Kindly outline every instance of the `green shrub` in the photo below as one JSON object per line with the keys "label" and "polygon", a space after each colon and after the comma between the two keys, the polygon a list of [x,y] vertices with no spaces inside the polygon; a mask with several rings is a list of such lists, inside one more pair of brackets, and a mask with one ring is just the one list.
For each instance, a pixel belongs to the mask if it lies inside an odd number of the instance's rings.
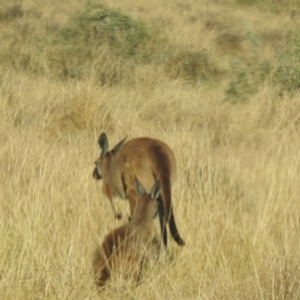
{"label": "green shrub", "polygon": [[3,46],[0,50],[0,64],[7,67],[12,67],[18,71],[27,72],[38,76],[43,75],[55,79],[63,80],[72,78],[79,79],[92,75],[100,84],[111,85],[117,84],[124,80],[130,80],[132,72],[137,64],[148,62],[153,62],[154,58],[158,57],[161,50],[162,40],[157,31],[145,25],[142,21],[136,20],[123,14],[117,10],[109,8],[103,5],[87,4],[83,11],[75,16],[62,28],[46,19],[36,10],[25,10],[21,4],[16,3],[3,6],[0,10],[0,24],[10,22],[10,26],[2,25],[2,38],[1,42]]}
{"label": "green shrub", "polygon": [[93,4],[89,3],[83,12],[72,18],[68,24],[59,30],[58,36],[44,50],[46,54],[48,67],[54,75],[62,79],[71,78],[79,79],[91,72],[99,79],[99,83],[109,85],[119,84],[124,78],[129,79],[128,66],[132,72],[137,63],[150,62],[159,50],[160,40],[160,35],[154,30],[148,27],[141,21],[132,19],[132,18],[123,14],[117,10],[109,8],[100,4]]}
{"label": "green shrub", "polygon": [[236,61],[231,64],[230,80],[226,90],[226,99],[233,102],[244,101],[248,99],[252,95],[258,92],[270,71],[270,66],[268,62],[259,63],[257,64],[249,62],[240,61]]}
{"label": "green shrub", "polygon": [[231,63],[231,68],[229,74],[230,79],[227,87],[225,91],[226,96],[225,100],[233,102],[244,101],[248,99],[252,95],[258,92],[270,72],[270,64],[266,61],[261,61],[259,53],[260,40],[254,33],[248,32],[244,39],[250,42],[250,49],[251,55],[247,58],[242,59],[244,60],[236,60]]}
{"label": "green shrub", "polygon": [[287,52],[280,54],[279,61],[279,66],[276,71],[274,77],[276,85],[277,84],[280,86],[282,91],[294,91],[300,89],[300,34],[298,33],[291,37],[290,42],[290,46]]}
{"label": "green shrub", "polygon": [[126,58],[137,54],[138,48],[144,44],[145,40],[151,37],[150,31],[142,21],[135,20],[130,17],[123,14],[117,10],[109,8],[100,4],[88,4],[84,12],[73,18],[69,24],[60,30],[58,42],[63,42],[74,45],[80,45],[84,48],[89,48],[92,46],[96,46],[100,47],[105,45],[108,46],[113,53]]}

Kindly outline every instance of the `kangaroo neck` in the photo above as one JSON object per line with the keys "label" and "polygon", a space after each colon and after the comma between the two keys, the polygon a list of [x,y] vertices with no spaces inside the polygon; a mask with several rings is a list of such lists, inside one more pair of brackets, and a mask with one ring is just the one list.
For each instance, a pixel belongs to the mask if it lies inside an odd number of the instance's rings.
{"label": "kangaroo neck", "polygon": [[110,168],[110,173],[109,175],[111,184],[112,184],[115,195],[121,198],[121,199],[125,199],[126,197],[126,189],[127,187],[125,183],[124,177],[118,165],[118,158],[117,156],[112,158]]}

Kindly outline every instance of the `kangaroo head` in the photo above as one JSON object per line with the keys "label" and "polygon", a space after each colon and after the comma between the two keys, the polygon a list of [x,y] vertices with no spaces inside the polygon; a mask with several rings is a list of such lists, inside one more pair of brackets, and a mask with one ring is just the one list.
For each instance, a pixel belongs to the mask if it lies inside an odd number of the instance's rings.
{"label": "kangaroo head", "polygon": [[136,216],[139,216],[144,218],[142,219],[152,220],[154,216],[155,216],[157,212],[158,202],[157,200],[160,193],[161,188],[161,184],[159,180],[157,180],[151,190],[150,194],[147,194],[147,193],[144,188],[138,180],[136,178],[136,191],[139,199],[137,205],[137,209]]}
{"label": "kangaroo head", "polygon": [[98,144],[100,148],[100,154],[99,158],[95,161],[95,168],[93,172],[93,176],[96,180],[100,180],[105,174],[110,167],[111,161],[115,154],[121,149],[125,142],[127,137],[122,140],[116,145],[114,146],[112,150],[108,151],[108,140],[106,135],[103,131],[103,133],[101,133],[98,139]]}

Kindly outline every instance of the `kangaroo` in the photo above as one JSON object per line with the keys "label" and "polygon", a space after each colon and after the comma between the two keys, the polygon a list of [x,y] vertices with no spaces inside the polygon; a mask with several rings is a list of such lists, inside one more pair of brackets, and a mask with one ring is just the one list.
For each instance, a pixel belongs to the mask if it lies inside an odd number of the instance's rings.
{"label": "kangaroo", "polygon": [[158,212],[163,242],[166,248],[168,241],[166,227],[166,223],[169,223],[169,229],[174,240],[181,246],[186,245],[180,236],[176,225],[171,200],[171,185],[174,181],[176,176],[176,163],[174,154],[168,145],[161,141],[146,137],[136,138],[125,143],[126,138],[120,141],[112,150],[108,151],[108,140],[106,134],[102,133],[98,138],[98,142],[101,151],[100,156],[95,163],[96,166],[93,172],[93,177],[97,180],[103,179],[103,184],[102,191],[109,199],[116,218],[121,218],[121,214],[116,212],[113,202],[113,196],[118,196],[121,198],[129,200],[131,216],[134,216],[137,204],[137,198],[135,194],[134,181],[135,176],[140,181],[147,191],[149,191],[157,179],[161,181],[161,192],[158,198],[159,205]]}
{"label": "kangaroo", "polygon": [[114,230],[105,237],[101,247],[96,250],[93,262],[93,269],[95,277],[95,283],[99,286],[103,286],[111,274],[111,271],[116,270],[121,271],[122,267],[126,270],[126,275],[136,278],[139,283],[142,273],[145,256],[149,255],[153,233],[153,224],[152,220],[157,211],[158,204],[157,199],[159,195],[161,186],[160,181],[156,181],[149,195],[147,194],[143,186],[136,179],[136,189],[139,200],[137,203],[136,211],[130,222]]}

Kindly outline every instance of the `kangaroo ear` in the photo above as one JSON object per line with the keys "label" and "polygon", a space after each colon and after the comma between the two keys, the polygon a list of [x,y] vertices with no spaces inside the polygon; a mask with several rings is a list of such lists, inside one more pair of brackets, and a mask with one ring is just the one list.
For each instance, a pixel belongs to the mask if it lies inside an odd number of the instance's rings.
{"label": "kangaroo ear", "polygon": [[103,134],[102,132],[98,139],[98,143],[100,147],[101,151],[100,155],[101,157],[105,156],[106,152],[107,154],[108,146],[108,140],[106,135],[103,131]]}
{"label": "kangaroo ear", "polygon": [[156,200],[158,197],[160,193],[161,188],[161,184],[159,180],[158,179],[152,188],[151,193],[150,192],[151,199]]}
{"label": "kangaroo ear", "polygon": [[127,138],[127,136],[116,145],[114,147],[111,151],[113,152],[111,153],[115,153],[114,154],[118,152],[124,144]]}
{"label": "kangaroo ear", "polygon": [[144,188],[138,180],[136,177],[135,181],[136,179],[136,188],[138,196],[142,196],[146,194],[146,192]]}

